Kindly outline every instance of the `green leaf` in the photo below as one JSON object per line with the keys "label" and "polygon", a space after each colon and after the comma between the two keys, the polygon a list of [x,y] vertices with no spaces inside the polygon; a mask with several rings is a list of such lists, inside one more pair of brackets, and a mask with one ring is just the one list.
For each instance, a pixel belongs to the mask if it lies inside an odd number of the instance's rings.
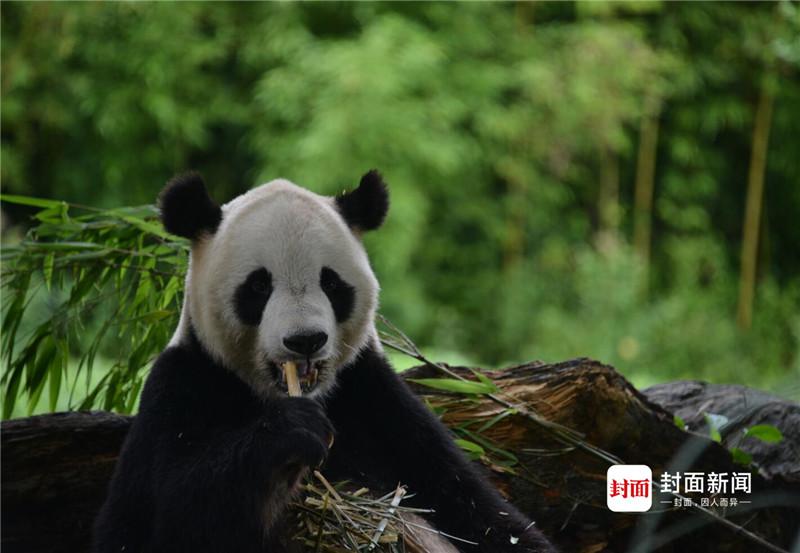
{"label": "green leaf", "polygon": [[83,249],[90,250],[103,250],[107,249],[105,245],[82,241],[59,241],[57,242],[23,242],[23,245],[28,247],[34,250],[47,251],[79,250]]}
{"label": "green leaf", "polygon": [[487,421],[478,428],[477,432],[483,432],[489,429],[496,424],[501,420],[508,416],[517,413],[516,409],[504,409],[503,411],[488,421]]}
{"label": "green leaf", "polygon": [[51,285],[55,258],[55,254],[52,252],[45,256],[43,267],[44,278],[47,290],[51,290]]}
{"label": "green leaf", "polygon": [[470,431],[467,429],[463,428],[458,430],[475,442],[479,444],[484,448],[509,460],[514,465],[519,462],[515,454],[499,447],[490,440],[476,433]]}
{"label": "green leaf", "polygon": [[[40,379],[28,384],[34,384],[34,386],[29,393],[28,410],[28,416],[32,415],[38,404],[42,393],[43,392],[52,363],[55,358],[55,353],[51,356],[48,355],[49,360]],[[50,349],[45,351],[49,353]],[[44,362],[43,358],[40,362]]]}
{"label": "green leaf", "polygon": [[26,388],[31,394],[36,390],[42,388],[46,379],[51,363],[56,356],[58,351],[54,339],[50,336],[45,336],[42,340],[38,355],[35,362],[32,366],[31,370],[26,373]]}
{"label": "green leaf", "polygon": [[477,444],[471,441],[463,439],[454,439],[455,443],[463,450],[470,454],[471,459],[478,458],[482,457],[485,453],[484,448]]}
{"label": "green leaf", "polygon": [[732,456],[733,461],[738,464],[749,466],[752,462],[752,455],[744,451],[737,447],[731,450]]}
{"label": "green leaf", "polygon": [[12,416],[15,404],[18,396],[18,392],[22,378],[23,368],[21,365],[11,369],[13,371],[5,391],[3,405],[3,418],[7,419]]}
{"label": "green leaf", "polygon": [[59,205],[45,209],[36,213],[35,218],[44,223],[49,223],[59,225],[67,220],[68,206],[66,203],[61,202]]}
{"label": "green leaf", "polygon": [[133,412],[133,410],[136,404],[143,382],[141,379],[136,379],[133,384],[130,391],[128,393],[128,399],[123,412],[129,413]]}
{"label": "green leaf", "polygon": [[684,420],[680,417],[676,415],[674,415],[673,420],[674,424],[680,429],[685,431],[686,429],[686,425]]}
{"label": "green leaf", "polygon": [[25,205],[50,209],[57,208],[65,203],[61,201],[26,196],[16,195],[0,194],[0,200],[10,203],[21,205]]}
{"label": "green leaf", "polygon": [[167,233],[160,224],[156,224],[134,216],[126,215],[118,215],[122,220],[136,227],[143,231],[165,239],[173,239],[172,235]]}
{"label": "green leaf", "polygon": [[59,347],[59,355],[54,358],[49,367],[49,407],[50,411],[56,411],[58,400],[61,387],[62,373],[65,368],[64,364],[66,361],[65,357],[66,351],[64,347]]}
{"label": "green leaf", "polygon": [[128,370],[130,374],[135,374],[138,369],[144,366],[147,357],[155,347],[148,341],[150,335],[149,331],[142,339],[134,351],[129,357],[128,362]]}
{"label": "green leaf", "polygon": [[767,443],[780,443],[783,439],[783,435],[777,427],[770,425],[756,425],[746,430],[744,434],[745,437],[753,437]]}
{"label": "green leaf", "polygon": [[435,389],[451,392],[467,394],[488,394],[496,392],[497,388],[494,384],[488,385],[482,382],[464,381],[455,379],[437,378],[432,379],[408,379],[412,382]]}
{"label": "green leaf", "polygon": [[470,370],[476,377],[481,382],[489,386],[496,387],[494,383],[490,378],[483,374],[479,371],[475,369],[470,368]]}
{"label": "green leaf", "polygon": [[128,322],[135,322],[135,321],[147,323],[156,323],[162,320],[175,314],[174,310],[159,309],[145,313],[141,315],[129,320]]}
{"label": "green leaf", "polygon": [[706,422],[709,428],[709,438],[718,443],[721,443],[721,437],[720,428],[728,422],[728,418],[722,415],[709,413],[705,413],[704,416]]}

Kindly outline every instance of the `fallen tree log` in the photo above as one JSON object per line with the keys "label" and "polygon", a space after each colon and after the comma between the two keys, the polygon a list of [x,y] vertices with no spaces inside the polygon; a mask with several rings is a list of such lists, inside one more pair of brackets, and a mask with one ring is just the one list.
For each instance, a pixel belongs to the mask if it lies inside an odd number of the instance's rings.
{"label": "fallen tree log", "polygon": [[[709,435],[709,430],[706,415],[718,415],[722,418],[718,429],[722,438],[721,443],[727,448],[737,447],[751,456],[761,474],[769,478],[776,476],[795,482],[800,482],[800,407],[778,396],[738,385],[723,385],[694,381],[678,381],[654,386],[642,391],[649,399],[682,419],[688,428],[703,435]],[[765,424],[781,429],[784,438],[779,442],[772,443],[744,436],[744,431],[754,426]]]}
{"label": "fallen tree log", "polygon": [[[638,551],[726,551],[734,553],[771,550],[687,507],[676,508],[672,496],[656,493],[650,513],[613,513],[606,508],[606,463],[592,452],[593,445],[630,464],[649,464],[657,481],[662,471],[720,473],[745,472],[749,469],[734,463],[729,451],[707,438],[681,430],[673,423],[673,409],[694,428],[700,428],[686,397],[686,382],[660,386],[640,393],[612,368],[583,358],[559,364],[535,363],[484,373],[494,381],[502,397],[578,433],[585,447],[565,443],[544,426],[483,396],[468,397],[419,385],[412,380],[442,376],[437,368],[425,365],[403,373],[415,391],[430,404],[490,471],[499,488],[561,545],[565,552]],[[2,422],[2,547],[9,552],[87,552],[91,522],[104,497],[106,486],[131,419],[105,412],[54,414]],[[796,538],[800,516],[800,485],[797,478],[798,427],[786,428],[785,424],[796,420],[798,405],[775,398],[770,409],[781,415],[770,419],[784,433],[784,440],[775,446],[785,453],[754,456],[752,491],[737,507],[719,508],[719,513],[776,546],[788,550]],[[726,395],[720,388],[691,388],[697,410],[702,406],[703,389],[715,397]],[[725,415],[726,404],[714,403],[714,414]],[[470,369],[455,367],[453,372],[472,378]],[[729,406],[732,410],[741,402],[733,401]]]}

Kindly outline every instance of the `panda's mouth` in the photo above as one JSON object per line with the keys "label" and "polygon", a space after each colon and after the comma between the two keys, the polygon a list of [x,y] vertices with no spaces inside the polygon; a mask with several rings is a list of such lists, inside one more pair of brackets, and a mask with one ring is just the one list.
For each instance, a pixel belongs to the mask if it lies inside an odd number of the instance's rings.
{"label": "panda's mouth", "polygon": [[[311,393],[318,385],[320,375],[324,369],[324,360],[315,361],[305,360],[293,360],[290,362],[285,362],[279,364],[271,363],[271,368],[276,379],[277,387],[289,396],[290,394],[289,378],[287,378],[287,370],[295,370],[300,389],[303,394]],[[290,363],[295,367],[293,368],[288,367]]]}

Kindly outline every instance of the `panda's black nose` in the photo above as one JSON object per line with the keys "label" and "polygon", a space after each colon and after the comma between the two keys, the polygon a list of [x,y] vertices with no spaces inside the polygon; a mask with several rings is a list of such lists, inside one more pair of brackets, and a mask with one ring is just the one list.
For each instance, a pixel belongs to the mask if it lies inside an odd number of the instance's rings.
{"label": "panda's black nose", "polygon": [[306,356],[309,356],[316,352],[326,344],[328,337],[326,333],[322,332],[316,332],[312,333],[298,333],[283,339],[284,346],[293,352]]}

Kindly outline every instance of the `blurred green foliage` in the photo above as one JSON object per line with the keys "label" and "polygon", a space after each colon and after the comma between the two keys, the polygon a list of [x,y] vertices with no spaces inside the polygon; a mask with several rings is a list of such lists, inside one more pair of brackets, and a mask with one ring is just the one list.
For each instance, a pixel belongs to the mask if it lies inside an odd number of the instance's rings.
{"label": "blurred green foliage", "polygon": [[[800,78],[800,11],[795,3],[608,3],[39,3],[4,3],[2,17],[2,181],[4,193],[51,198],[103,208],[151,203],[168,177],[190,168],[202,171],[216,199],[224,201],[258,183],[281,176],[325,194],[351,187],[368,168],[378,167],[391,185],[392,206],[386,227],[365,239],[383,288],[381,310],[423,346],[483,365],[586,355],[614,364],[639,384],[679,378],[735,381],[800,394],[800,161]],[[756,104],[766,90],[774,100],[766,168],[754,322],[747,332],[735,326],[740,248]],[[633,246],[634,198],[642,122],[658,120],[650,254],[644,258]],[[31,207],[4,203],[4,243],[13,243],[30,224]],[[138,345],[123,334],[107,354],[115,358]],[[97,329],[121,300],[109,298],[110,307],[93,311]],[[59,301],[22,299],[58,310]],[[25,267],[41,279],[47,265]],[[152,347],[162,347],[167,331],[153,338]],[[36,333],[36,323],[21,321],[21,329]]]}

